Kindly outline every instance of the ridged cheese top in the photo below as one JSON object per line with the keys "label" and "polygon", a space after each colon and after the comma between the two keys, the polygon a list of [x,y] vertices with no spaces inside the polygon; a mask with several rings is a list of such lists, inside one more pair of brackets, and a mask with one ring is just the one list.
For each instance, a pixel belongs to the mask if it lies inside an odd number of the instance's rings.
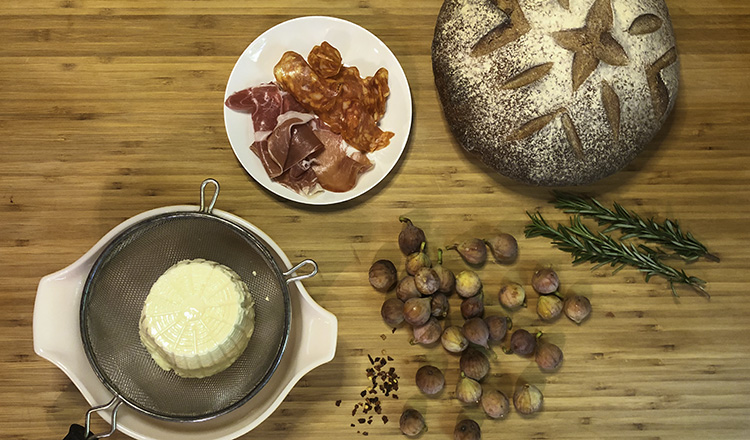
{"label": "ridged cheese top", "polygon": [[165,271],[152,286],[141,313],[139,329],[141,341],[157,364],[165,370],[172,370],[180,376],[198,378],[213,375],[229,367],[245,350],[254,328],[254,316],[253,299],[246,285],[233,270],[216,262],[200,259],[180,261]]}

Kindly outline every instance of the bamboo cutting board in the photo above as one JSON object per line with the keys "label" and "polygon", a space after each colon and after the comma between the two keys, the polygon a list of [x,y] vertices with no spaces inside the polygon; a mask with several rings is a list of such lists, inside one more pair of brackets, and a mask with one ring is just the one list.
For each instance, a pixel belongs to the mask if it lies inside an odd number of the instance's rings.
{"label": "bamboo cutting board", "polygon": [[[750,298],[745,277],[750,256],[747,219],[750,214],[750,104],[750,4],[740,1],[668,0],[681,58],[681,88],[675,110],[655,141],[624,171],[581,189],[607,204],[617,201],[646,217],[675,218],[721,258],[721,263],[695,262],[687,270],[709,282],[710,301],[685,289],[675,299],[662,279],[646,281],[637,271],[576,266],[544,238],[523,239],[527,211],[540,210],[549,221],[562,222],[568,218],[549,205],[550,191],[514,183],[494,173],[461,149],[445,125],[433,81],[429,49],[440,1],[149,1],[32,0],[4,3],[0,11],[0,355],[0,423],[3,439],[62,438],[71,423],[82,423],[89,405],[63,372],[33,353],[32,314],[38,279],[71,264],[117,223],[148,209],[177,204],[195,204],[199,182],[210,176],[222,182],[221,208],[249,220],[274,239],[293,261],[311,257],[320,264],[320,274],[304,283],[314,300],[338,317],[338,346],[334,360],[304,376],[277,410],[245,439],[402,438],[397,419],[407,406],[422,411],[428,423],[425,439],[451,438],[456,421],[466,417],[478,420],[485,438],[549,439],[750,439]],[[315,208],[287,202],[262,189],[239,165],[226,138],[222,116],[223,93],[230,71],[245,47],[262,32],[283,20],[306,15],[331,15],[357,23],[377,35],[397,55],[410,83],[415,115],[406,151],[392,173],[372,191],[348,203]],[[390,258],[403,274],[404,259],[395,243],[404,214],[425,230],[431,249],[502,230],[518,237],[521,255],[513,266],[488,264],[482,268],[487,313],[503,313],[496,294],[507,280],[527,284],[536,267],[554,265],[561,277],[563,294],[580,293],[592,299],[593,315],[579,327],[566,319],[545,325],[534,315],[535,295],[530,295],[528,307],[512,314],[515,327],[539,330],[563,349],[566,358],[558,373],[542,373],[530,360],[503,354],[499,345],[485,384],[510,394],[518,381],[535,382],[546,396],[543,411],[529,418],[512,411],[506,420],[490,420],[475,406],[461,404],[454,395],[459,359],[440,348],[411,345],[408,328],[389,329],[378,314],[385,295],[372,290],[367,281],[368,268],[377,259]],[[384,358],[399,378],[399,389],[388,396],[379,391],[380,413],[353,411],[369,384],[370,358]],[[444,370],[447,384],[440,396],[427,398],[414,385],[415,370],[428,362]],[[444,264],[455,272],[467,268],[455,253],[447,253]],[[448,323],[461,323],[458,300],[454,295]],[[107,430],[105,422],[95,417],[96,431]]]}

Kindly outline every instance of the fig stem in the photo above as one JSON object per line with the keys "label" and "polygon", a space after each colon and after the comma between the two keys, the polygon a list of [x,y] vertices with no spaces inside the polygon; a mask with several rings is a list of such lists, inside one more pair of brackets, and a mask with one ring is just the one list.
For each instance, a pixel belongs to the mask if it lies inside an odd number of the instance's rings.
{"label": "fig stem", "polygon": [[400,216],[399,219],[399,221],[403,223],[407,223],[412,224],[412,221],[408,218],[404,216]]}
{"label": "fig stem", "polygon": [[442,265],[442,260],[443,250],[440,248],[438,248],[437,253],[438,257],[437,261],[438,263],[438,265]]}
{"label": "fig stem", "polygon": [[513,327],[513,322],[511,317],[506,317],[507,321],[507,330],[511,330]]}
{"label": "fig stem", "polygon": [[479,351],[485,354],[488,358],[497,359],[497,354],[489,345],[485,347],[485,346],[471,344]]}

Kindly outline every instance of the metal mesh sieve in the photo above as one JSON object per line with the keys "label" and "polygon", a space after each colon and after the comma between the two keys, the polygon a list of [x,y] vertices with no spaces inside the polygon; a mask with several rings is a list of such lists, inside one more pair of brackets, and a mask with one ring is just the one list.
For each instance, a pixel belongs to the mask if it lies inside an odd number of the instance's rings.
{"label": "metal mesh sieve", "polygon": [[[180,212],[161,215],[144,220],[125,231],[106,247],[91,270],[84,287],[80,313],[82,338],[89,361],[102,382],[125,403],[149,415],[167,420],[196,421],[212,418],[237,408],[257,393],[268,380],[278,364],[286,344],[291,318],[290,300],[287,285],[292,279],[286,278],[293,270],[283,273],[269,251],[255,235],[238,225],[212,214],[202,207],[200,212]],[[165,270],[181,260],[200,258],[217,262],[234,270],[248,286],[255,303],[255,328],[247,349],[229,368],[215,375],[200,379],[183,378],[158,367],[140,341],[138,324],[142,307],[152,285]]]}

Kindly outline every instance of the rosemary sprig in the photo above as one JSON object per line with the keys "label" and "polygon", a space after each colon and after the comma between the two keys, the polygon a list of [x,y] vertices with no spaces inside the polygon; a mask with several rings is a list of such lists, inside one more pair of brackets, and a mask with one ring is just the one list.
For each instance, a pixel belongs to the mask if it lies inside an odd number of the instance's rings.
{"label": "rosemary sprig", "polygon": [[[653,218],[645,219],[635,213],[631,212],[618,203],[613,204],[614,210],[608,209],[595,199],[570,193],[555,192],[555,206],[564,212],[576,214],[596,220],[600,226],[605,225],[609,226],[602,232],[606,234],[619,229],[623,234],[621,240],[635,238],[660,245],[672,251],[687,261],[693,261],[702,258],[715,262],[720,262],[718,257],[708,252],[706,246],[701,243],[689,232],[683,233],[677,221],[668,219],[661,223],[657,223]],[[655,254],[659,252],[642,245],[644,251]]]}
{"label": "rosemary sprig", "polygon": [[704,289],[705,281],[699,278],[687,275],[683,270],[676,269],[666,264],[656,255],[644,252],[637,246],[620,242],[601,232],[592,232],[581,220],[581,215],[573,215],[570,220],[570,226],[559,224],[556,229],[547,222],[540,213],[533,214],[527,213],[532,222],[525,227],[525,237],[530,238],[540,236],[551,239],[553,245],[573,256],[573,265],[587,262],[596,264],[591,270],[607,265],[615,267],[614,274],[627,266],[635,267],[644,274],[647,282],[654,276],[661,276],[667,280],[673,295],[678,296],[675,284],[682,284],[690,286],[700,294],[710,298],[709,293]]}

